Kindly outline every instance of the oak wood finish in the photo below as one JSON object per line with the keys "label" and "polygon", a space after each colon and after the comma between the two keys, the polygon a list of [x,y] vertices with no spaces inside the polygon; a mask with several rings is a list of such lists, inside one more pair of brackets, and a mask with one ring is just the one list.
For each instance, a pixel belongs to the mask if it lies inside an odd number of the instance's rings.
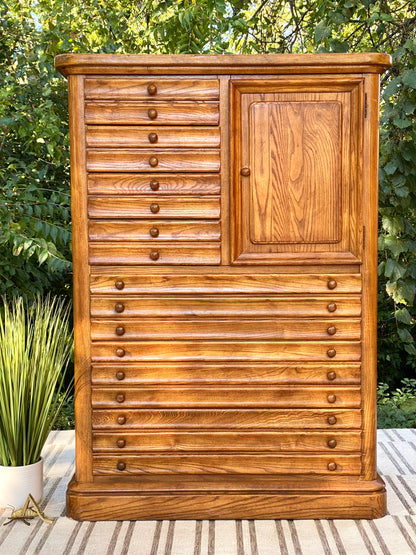
{"label": "oak wood finish", "polygon": [[182,56],[60,55],[55,62],[61,73],[69,75],[74,246],[74,305],[76,348],[76,473],[68,489],[68,515],[81,520],[211,518],[377,518],[386,513],[385,491],[375,466],[377,159],[378,74],[389,66],[389,56],[374,53],[335,55]]}

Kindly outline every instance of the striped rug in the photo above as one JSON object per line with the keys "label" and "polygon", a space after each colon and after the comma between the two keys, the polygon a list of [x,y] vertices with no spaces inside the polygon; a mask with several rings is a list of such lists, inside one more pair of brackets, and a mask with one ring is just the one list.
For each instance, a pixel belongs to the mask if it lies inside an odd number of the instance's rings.
{"label": "striped rug", "polygon": [[[378,430],[378,468],[388,488],[388,515],[381,519],[372,521],[338,520],[254,520],[218,521],[158,521],[80,523],[65,517],[65,487],[73,473],[74,455],[74,432],[52,432],[44,449],[45,466],[45,514],[55,518],[53,525],[49,525],[37,519],[29,527],[18,521],[0,528],[0,555],[15,555],[47,554],[56,555],[109,555],[116,554],[155,555],[361,555],[369,554],[416,555],[416,434],[416,430]],[[5,523],[11,510],[0,509],[0,524]]]}

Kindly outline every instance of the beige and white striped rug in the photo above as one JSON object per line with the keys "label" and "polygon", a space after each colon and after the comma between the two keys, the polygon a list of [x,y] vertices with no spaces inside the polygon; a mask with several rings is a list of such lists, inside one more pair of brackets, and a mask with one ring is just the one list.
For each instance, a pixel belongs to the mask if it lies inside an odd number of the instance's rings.
{"label": "beige and white striped rug", "polygon": [[[127,554],[142,555],[370,555],[416,555],[416,430],[378,430],[378,468],[387,485],[388,493],[388,515],[381,519],[372,521],[338,520],[308,520],[164,521],[113,522],[81,523],[65,518],[65,496],[66,486],[73,473],[74,455],[74,432],[52,432],[44,451],[45,465],[45,514],[56,518],[51,526],[39,520],[32,522],[30,528],[19,521],[0,528],[0,555],[29,555],[33,554],[72,555],[92,554],[97,555]],[[5,523],[11,510],[0,509],[0,524]]]}

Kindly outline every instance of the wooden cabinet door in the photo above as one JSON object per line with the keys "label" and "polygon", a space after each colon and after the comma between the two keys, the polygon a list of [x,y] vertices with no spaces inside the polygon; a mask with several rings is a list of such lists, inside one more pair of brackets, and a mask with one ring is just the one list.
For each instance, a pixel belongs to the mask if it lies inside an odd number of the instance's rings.
{"label": "wooden cabinet door", "polygon": [[362,81],[358,79],[310,79],[298,81],[293,78],[267,81],[233,80],[231,88],[233,137],[231,166],[233,179],[232,234],[234,263],[310,263],[358,263],[361,257],[361,224],[360,220],[361,164],[360,158],[361,132]]}

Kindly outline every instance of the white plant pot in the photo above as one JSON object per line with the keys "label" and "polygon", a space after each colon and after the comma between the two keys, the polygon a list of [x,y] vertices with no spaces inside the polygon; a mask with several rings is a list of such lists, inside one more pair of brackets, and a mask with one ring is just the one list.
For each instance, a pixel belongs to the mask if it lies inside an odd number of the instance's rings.
{"label": "white plant pot", "polygon": [[43,494],[43,459],[41,458],[38,462],[24,466],[0,466],[0,507],[4,508],[11,506],[17,509],[22,507],[30,493],[37,502],[41,501]]}

